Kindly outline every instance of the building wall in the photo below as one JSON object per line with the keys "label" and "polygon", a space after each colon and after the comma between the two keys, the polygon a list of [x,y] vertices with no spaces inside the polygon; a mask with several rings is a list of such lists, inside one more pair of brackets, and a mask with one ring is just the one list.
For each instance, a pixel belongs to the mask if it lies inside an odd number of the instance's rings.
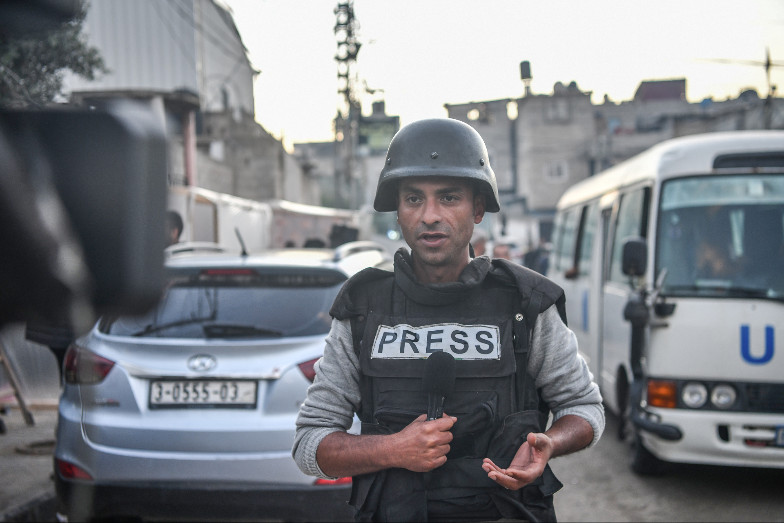
{"label": "building wall", "polygon": [[[282,144],[268,133],[247,114],[238,121],[232,111],[203,113],[198,143],[201,155],[208,157],[210,161],[198,166],[200,178],[196,185],[244,198],[256,200],[283,199],[301,203],[318,204],[319,197],[318,184],[305,174],[298,162],[283,148]],[[216,169],[215,165],[227,166],[231,175],[231,180],[227,187],[223,170]]]}
{"label": "building wall", "polygon": [[100,49],[110,72],[92,82],[73,77],[66,80],[65,91],[71,93],[72,102],[93,105],[114,98],[158,99],[166,114],[166,124],[171,136],[169,180],[170,185],[188,185],[185,161],[186,116],[191,112],[198,112],[195,170],[190,183],[215,191],[255,200],[282,199],[303,203],[317,203],[320,198],[317,184],[308,181],[298,164],[284,149],[281,143],[264,130],[254,119],[253,80],[256,72],[250,63],[230,11],[214,0],[91,0],[84,30],[90,44]]}
{"label": "building wall", "polygon": [[553,96],[528,96],[518,101],[517,136],[518,168],[518,198],[525,198],[527,212],[552,214],[558,199],[567,188],[588,175],[587,149],[595,131],[595,125],[589,93],[582,92],[574,85],[567,88],[556,88]]}
{"label": "building wall", "polygon": [[91,0],[83,29],[89,44],[99,49],[109,72],[92,82],[71,74],[64,78],[64,91],[109,91],[114,90],[169,91],[182,89],[197,93],[199,89],[199,78],[197,68],[197,53],[194,26],[194,4],[190,2],[162,2],[155,0]]}
{"label": "building wall", "polygon": [[132,91],[171,92],[183,90],[198,94],[203,110],[209,111],[230,108],[250,114],[254,112],[252,85],[254,72],[247,58],[245,48],[229,13],[211,0],[182,0],[162,2],[158,0],[91,0],[84,28],[89,44],[99,49],[110,72],[91,82],[71,74],[64,79],[65,91]]}
{"label": "building wall", "polygon": [[510,99],[502,99],[482,102],[471,102],[463,104],[445,104],[448,117],[468,123],[474,127],[484,139],[488,152],[490,163],[496,176],[499,192],[515,195],[516,181],[514,175],[515,148],[513,127],[515,123],[509,116],[509,111],[513,110],[508,105],[517,103]]}
{"label": "building wall", "polygon": [[[200,89],[202,100],[201,109],[206,112],[229,110],[254,115],[253,79],[257,73],[248,59],[246,50],[230,13],[211,0],[193,0],[195,8],[196,39],[197,51],[201,56],[199,73]],[[176,4],[181,2],[163,2]]]}

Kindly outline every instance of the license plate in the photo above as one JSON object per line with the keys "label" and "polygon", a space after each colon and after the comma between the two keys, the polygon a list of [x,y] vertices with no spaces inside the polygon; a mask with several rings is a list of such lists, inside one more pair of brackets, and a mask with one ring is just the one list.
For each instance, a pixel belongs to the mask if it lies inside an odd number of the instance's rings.
{"label": "license plate", "polygon": [[775,446],[782,447],[784,447],[784,426],[781,426],[776,428],[776,434],[774,442]]}
{"label": "license plate", "polygon": [[232,408],[252,408],[256,407],[257,389],[257,382],[253,380],[157,380],[150,383],[150,408],[207,408],[211,407]]}

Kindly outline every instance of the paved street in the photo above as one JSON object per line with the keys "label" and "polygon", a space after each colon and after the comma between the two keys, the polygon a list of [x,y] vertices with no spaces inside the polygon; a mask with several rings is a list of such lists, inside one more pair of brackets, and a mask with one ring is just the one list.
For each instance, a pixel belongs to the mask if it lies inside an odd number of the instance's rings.
{"label": "paved street", "polygon": [[52,479],[52,457],[57,413],[54,405],[31,409],[35,424],[31,426],[26,425],[21,412],[16,408],[11,408],[1,417],[6,426],[6,433],[0,435],[0,521],[54,521],[54,485]]}
{"label": "paved street", "polygon": [[631,452],[628,443],[618,441],[615,435],[617,423],[614,417],[608,415],[606,433],[595,448],[553,461],[553,470],[565,486],[556,496],[556,512],[560,521],[657,521],[661,522],[680,521],[784,521],[784,470],[697,466],[678,466],[668,475],[657,477],[644,477],[635,475],[629,467]]}

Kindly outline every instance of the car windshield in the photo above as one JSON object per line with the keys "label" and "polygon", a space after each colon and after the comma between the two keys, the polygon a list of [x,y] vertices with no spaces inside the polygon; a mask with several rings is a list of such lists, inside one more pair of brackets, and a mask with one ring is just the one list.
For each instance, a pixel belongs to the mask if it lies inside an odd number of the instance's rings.
{"label": "car windshield", "polygon": [[191,280],[172,283],[156,308],[142,316],[124,316],[103,319],[99,327],[103,333],[125,336],[180,338],[269,338],[316,335],[328,333],[331,322],[329,310],[342,284],[333,277],[327,284],[303,285],[301,281],[286,280],[277,282],[273,285],[239,285],[231,281],[195,283]]}
{"label": "car windshield", "polygon": [[736,298],[751,297],[784,300],[784,175],[711,176],[674,180],[666,183],[662,189],[657,242],[656,267],[657,274],[666,269],[662,293],[666,295],[695,296],[715,296]]}

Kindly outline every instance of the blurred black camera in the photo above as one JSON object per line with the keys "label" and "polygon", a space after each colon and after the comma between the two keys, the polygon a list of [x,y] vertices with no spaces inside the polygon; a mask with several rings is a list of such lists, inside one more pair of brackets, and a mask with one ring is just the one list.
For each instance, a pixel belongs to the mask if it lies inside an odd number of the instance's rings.
{"label": "blurred black camera", "polygon": [[[148,107],[128,101],[111,105],[103,110],[65,108],[57,109],[0,111],[0,328],[11,322],[30,321],[47,325],[67,325],[76,331],[88,328],[98,315],[108,313],[142,313],[156,304],[163,284],[163,258],[167,180],[167,142],[163,123]],[[69,18],[79,7],[78,0],[4,0],[0,6],[0,28],[6,32],[40,31]]]}

